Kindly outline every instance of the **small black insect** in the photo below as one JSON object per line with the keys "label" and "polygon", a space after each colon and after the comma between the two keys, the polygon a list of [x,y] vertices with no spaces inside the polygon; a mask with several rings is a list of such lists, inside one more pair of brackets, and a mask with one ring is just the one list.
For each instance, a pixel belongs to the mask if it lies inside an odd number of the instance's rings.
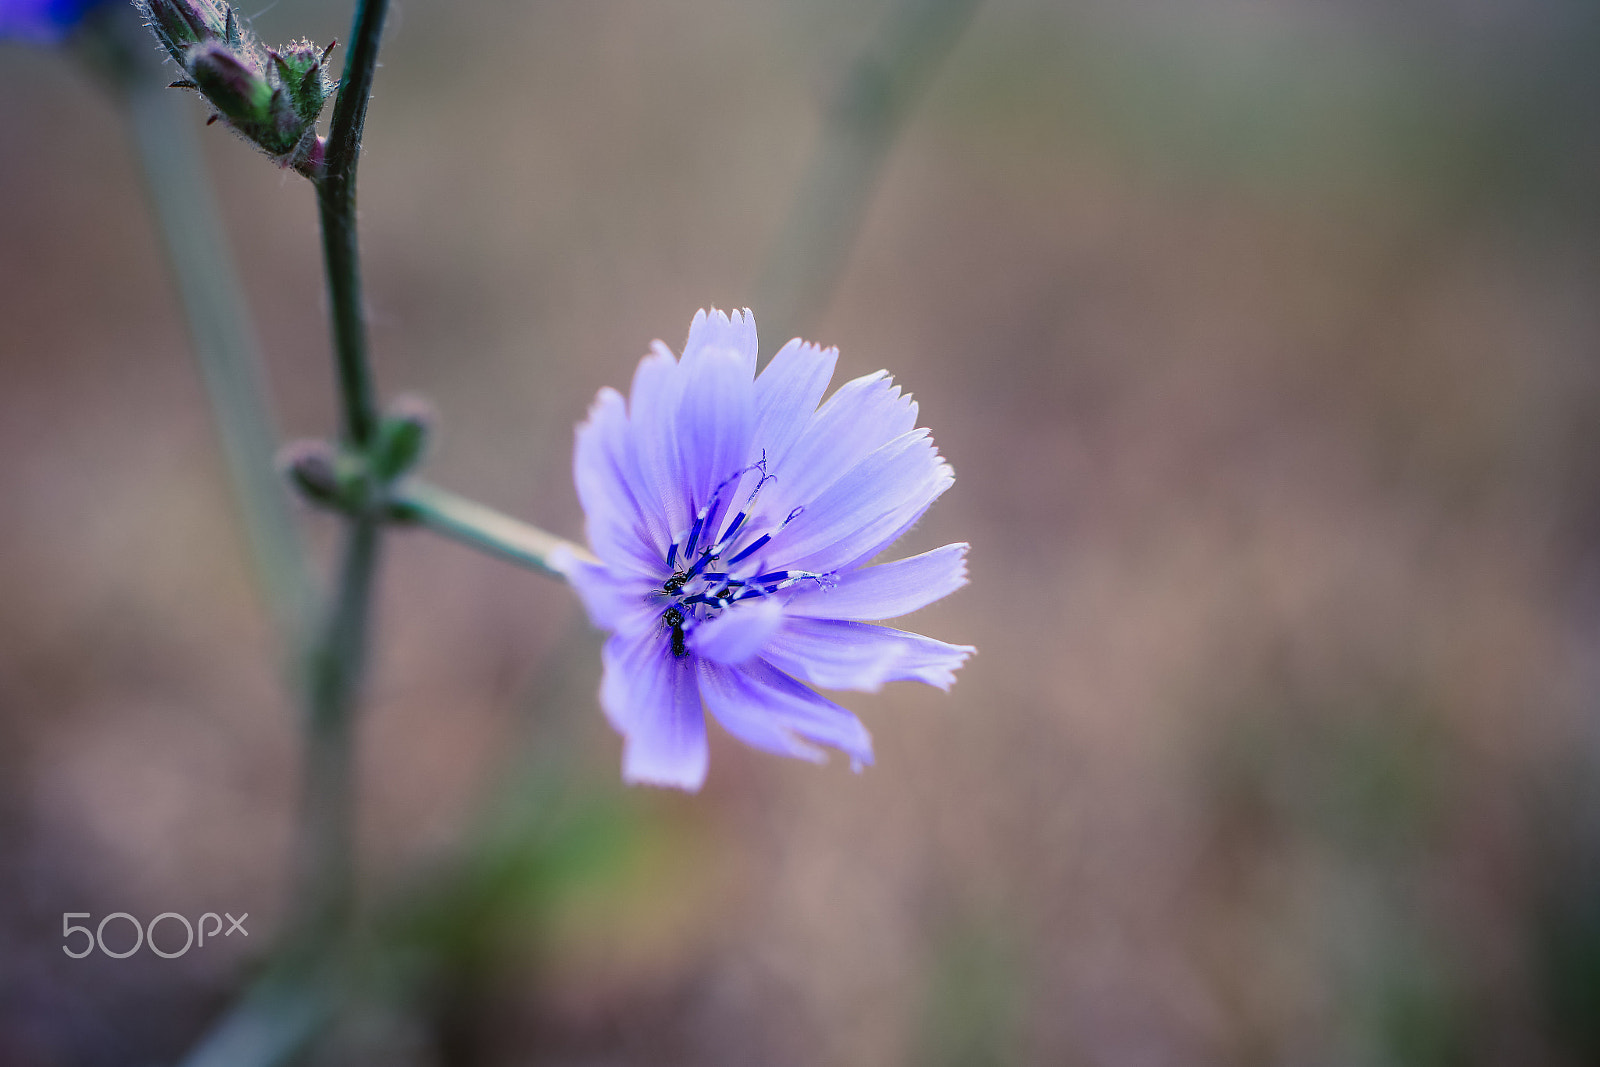
{"label": "small black insect", "polygon": [[690,579],[687,571],[681,570],[676,572],[663,584],[662,591],[667,594],[676,594],[681,591],[685,583]]}
{"label": "small black insect", "polygon": [[683,627],[684,617],[681,611],[676,607],[671,607],[664,612],[662,617],[663,621],[670,630],[671,636],[671,648],[674,658],[682,659],[688,655]]}

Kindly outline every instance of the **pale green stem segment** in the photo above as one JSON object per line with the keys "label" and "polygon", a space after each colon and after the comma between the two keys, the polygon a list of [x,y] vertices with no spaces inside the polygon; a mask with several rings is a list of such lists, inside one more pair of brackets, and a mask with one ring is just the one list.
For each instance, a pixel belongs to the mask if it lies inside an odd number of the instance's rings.
{"label": "pale green stem segment", "polygon": [[278,437],[267,401],[268,394],[253,330],[232,265],[196,135],[195,111],[190,100],[156,80],[162,73],[154,63],[136,63],[137,75],[123,80],[134,137],[150,197],[187,318],[192,342],[248,541],[257,586],[276,627],[284,654],[298,656],[315,595],[304,546],[293,516],[287,487],[274,466]]}
{"label": "pale green stem segment", "polygon": [[899,0],[892,9],[877,39],[856,58],[826,110],[819,141],[799,185],[789,215],[769,255],[756,290],[764,336],[781,343],[807,329],[826,306],[846,262],[892,146],[913,108],[971,20],[981,0]]}
{"label": "pale green stem segment", "polygon": [[390,508],[396,519],[422,525],[444,536],[513,563],[556,578],[567,577],[553,563],[557,550],[564,550],[577,559],[594,562],[594,557],[583,547],[420,479],[407,479],[394,487],[390,496]]}
{"label": "pale green stem segment", "polygon": [[228,1011],[187,1054],[180,1067],[282,1067],[300,1058],[332,1021],[343,993],[335,980],[325,973],[313,971],[282,976],[270,974],[257,982],[245,998]]}
{"label": "pale green stem segment", "polygon": [[300,844],[305,875],[299,907],[312,933],[328,937],[330,945],[339,937],[353,905],[355,881],[354,710],[367,658],[371,597],[379,555],[379,527],[371,517],[353,518],[345,531],[337,587],[308,663],[305,784],[304,807],[306,819]]}

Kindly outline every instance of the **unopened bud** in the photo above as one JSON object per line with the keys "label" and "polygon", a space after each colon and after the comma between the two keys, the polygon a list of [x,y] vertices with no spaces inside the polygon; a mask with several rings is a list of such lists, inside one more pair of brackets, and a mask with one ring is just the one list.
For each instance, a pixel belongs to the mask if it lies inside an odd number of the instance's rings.
{"label": "unopened bud", "polygon": [[186,50],[192,46],[237,35],[237,23],[228,7],[217,0],[139,0],[137,6],[162,44],[179,64],[184,64]]}
{"label": "unopened bud", "polygon": [[222,0],[136,0],[154,34],[188,76],[174,81],[175,86],[197,89],[229,127],[273,157],[280,165],[308,172],[317,153],[316,122],[333,88],[324,70],[328,50],[320,50],[304,39],[277,51],[264,49],[243,23],[236,10]]}
{"label": "unopened bud", "polygon": [[213,44],[196,47],[190,54],[190,70],[194,81],[205,96],[224,117],[236,123],[262,124],[270,120],[274,88],[262,72],[249,66],[225,46]]}
{"label": "unopened bud", "polygon": [[366,462],[357,454],[342,450],[327,442],[319,440],[303,440],[289,444],[279,454],[280,466],[303,496],[313,503],[350,515],[362,514],[370,508],[374,499],[374,486]]}
{"label": "unopened bud", "polygon": [[382,482],[390,482],[412,469],[421,458],[425,450],[434,419],[433,407],[423,398],[405,394],[396,400],[379,423],[371,451],[370,462],[373,475]]}
{"label": "unopened bud", "polygon": [[310,40],[301,39],[279,50],[268,50],[268,55],[299,119],[306,124],[314,124],[332,91],[332,83],[326,74],[324,60],[334,45],[319,51]]}
{"label": "unopened bud", "polygon": [[340,507],[341,496],[338,469],[338,453],[328,442],[320,440],[300,440],[286,445],[279,453],[278,460],[280,467],[303,496],[316,503],[335,508]]}

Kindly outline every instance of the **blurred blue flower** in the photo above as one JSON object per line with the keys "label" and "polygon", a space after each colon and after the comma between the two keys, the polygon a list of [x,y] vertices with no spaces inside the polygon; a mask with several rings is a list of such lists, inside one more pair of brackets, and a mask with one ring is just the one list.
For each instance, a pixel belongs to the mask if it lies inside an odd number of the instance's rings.
{"label": "blurred blue flower", "polygon": [[81,20],[88,10],[99,5],[104,0],[0,0],[0,38],[11,38],[45,44],[58,42]]}
{"label": "blurred blue flower", "polygon": [[731,735],[764,750],[821,762],[820,744],[839,748],[859,767],[872,761],[871,738],[856,716],[806,686],[877,691],[888,680],[917,680],[946,690],[972,649],[873,624],[923,607],[966,584],[966,544],[954,544],[897,562],[863,566],[898,539],[954,481],[925,429],[916,429],[917,406],[883,371],[847,382],[819,409],[838,351],[791,340],[757,378],[757,332],[751,315],[701,311],[692,324],[681,362],[658,340],[636,370],[629,399],[602,388],[576,438],[575,478],[596,563],[564,552],[556,564],[567,574],[596,625],[612,633],[604,647],[601,704],[624,739],[623,774],[627,781],[698,789],[709,758],[702,702]]}

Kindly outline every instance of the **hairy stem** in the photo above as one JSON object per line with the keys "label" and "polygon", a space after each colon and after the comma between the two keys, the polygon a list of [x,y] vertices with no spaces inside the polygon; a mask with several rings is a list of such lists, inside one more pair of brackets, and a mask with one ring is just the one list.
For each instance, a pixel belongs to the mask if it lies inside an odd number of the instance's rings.
{"label": "hairy stem", "polygon": [[394,487],[388,505],[396,518],[420,524],[444,536],[514,563],[557,578],[565,577],[552,564],[552,555],[562,547],[580,559],[593,559],[585,549],[538,528],[419,479],[409,479]]}

